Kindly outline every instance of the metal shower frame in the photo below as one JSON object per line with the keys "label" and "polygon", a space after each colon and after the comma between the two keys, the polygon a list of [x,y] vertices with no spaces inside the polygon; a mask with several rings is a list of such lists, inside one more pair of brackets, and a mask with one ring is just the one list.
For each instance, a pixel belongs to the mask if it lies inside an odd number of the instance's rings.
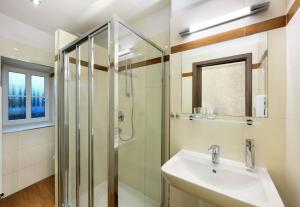
{"label": "metal shower frame", "polygon": [[[69,163],[68,157],[69,151],[69,145],[68,94],[68,84],[64,84],[68,81],[68,54],[72,51],[76,50],[76,75],[80,69],[80,45],[84,42],[88,41],[88,46],[89,50],[88,57],[88,134],[88,154],[89,158],[88,165],[88,207],[94,207],[93,164],[94,159],[93,152],[93,119],[92,115],[93,109],[93,53],[91,49],[93,46],[93,40],[94,36],[106,30],[108,31],[108,53],[109,67],[108,71],[109,83],[109,99],[108,138],[108,207],[118,207],[118,147],[115,149],[114,128],[114,121],[118,118],[114,110],[115,74],[119,67],[118,63],[119,37],[119,25],[123,26],[161,52],[162,89],[161,140],[161,166],[165,161],[165,75],[164,50],[140,33],[136,31],[123,21],[118,16],[114,15],[111,21],[86,33],[60,50],[59,59],[59,67],[57,71],[57,122],[58,164],[58,206],[69,207],[68,201]],[[78,143],[80,139],[80,132],[78,116],[79,106],[79,101],[76,105],[76,182],[76,201],[79,201],[79,188],[78,183],[80,179],[79,172],[80,160],[79,156],[80,150]],[[161,189],[161,207],[164,207],[165,197],[165,184],[162,178]],[[79,99],[79,90],[78,88],[80,83],[78,74],[76,77],[76,103]]]}

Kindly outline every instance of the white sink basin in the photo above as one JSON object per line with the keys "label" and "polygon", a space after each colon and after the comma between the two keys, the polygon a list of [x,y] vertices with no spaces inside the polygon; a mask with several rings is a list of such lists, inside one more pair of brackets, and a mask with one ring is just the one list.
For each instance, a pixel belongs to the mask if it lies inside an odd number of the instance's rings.
{"label": "white sink basin", "polygon": [[266,169],[264,168],[256,168],[252,171],[245,170],[244,163],[224,159],[220,159],[220,163],[215,165],[211,161],[211,156],[205,154],[197,153],[185,150],[181,150],[162,166],[162,173],[164,177],[169,183],[171,185],[195,196],[203,200],[206,200],[217,205],[229,207],[239,206],[280,207],[284,206],[282,201]]}

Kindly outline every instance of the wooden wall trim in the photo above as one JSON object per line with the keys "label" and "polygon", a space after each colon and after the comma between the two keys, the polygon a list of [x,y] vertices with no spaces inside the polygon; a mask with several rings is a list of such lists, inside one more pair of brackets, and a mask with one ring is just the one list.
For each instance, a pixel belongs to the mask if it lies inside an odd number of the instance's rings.
{"label": "wooden wall trim", "polygon": [[[108,68],[107,67],[96,64],[94,64],[94,69],[107,72],[108,70]],[[87,61],[81,60],[80,61],[80,65],[84,67],[88,67],[88,65],[89,65]],[[76,58],[70,57],[69,58],[69,63],[74,64],[76,64]]]}
{"label": "wooden wall trim", "polygon": [[251,35],[258,33],[267,31],[279,28],[284,27],[288,24],[300,7],[300,0],[295,0],[293,4],[289,10],[286,15],[281,16],[257,23],[239,28],[235,29],[222,33],[210,36],[192,41],[185,43],[177,45],[171,47],[171,54],[172,54],[189,50],[208,45],[217,43],[234,39]]}
{"label": "wooden wall trim", "polygon": [[252,64],[252,68],[253,70],[258,69],[260,68],[260,64],[258,63],[254,64]]}
{"label": "wooden wall trim", "polygon": [[193,72],[185,72],[187,73],[182,73],[182,77],[189,77],[193,76]]}
{"label": "wooden wall trim", "polygon": [[[94,64],[94,69],[103,71],[107,72],[108,70],[108,68],[107,67],[96,64]],[[81,66],[86,67],[88,67],[88,62],[86,61],[81,60],[80,62]],[[69,58],[69,63],[74,64],[76,64],[76,58],[70,57]],[[58,61],[58,55],[55,56],[55,61]]]}
{"label": "wooden wall trim", "polygon": [[[300,7],[300,0],[295,0],[293,4],[287,14],[285,15],[268,20],[250,25],[235,29],[229,31],[214,35],[203,38],[171,47],[171,54],[185,51],[208,45],[226,41],[235,39],[267,31],[278,28],[285,27],[290,21],[296,13]],[[140,63],[136,63],[135,68],[142,67],[144,66],[158,63],[157,60],[149,60],[143,61]],[[94,68],[103,71],[107,71],[107,68],[103,66],[95,64]],[[169,55],[164,55],[164,62],[169,61],[170,57]],[[55,55],[54,61],[58,61],[58,55]]]}
{"label": "wooden wall trim", "polygon": [[293,4],[289,10],[287,14],[287,25],[296,13],[300,7],[300,0],[295,0]]}
{"label": "wooden wall trim", "polygon": [[[135,63],[132,64],[131,67],[133,69],[141,67],[143,67],[155,64],[161,63],[161,57],[156,57],[158,58],[147,59],[149,60],[142,61]],[[165,62],[169,61],[169,55],[165,55],[163,58],[163,62]],[[119,69],[120,71],[125,70],[125,66],[120,66]],[[122,63],[119,65],[123,65]]]}
{"label": "wooden wall trim", "polygon": [[[268,20],[250,25],[222,33],[210,36],[189,42],[181,44],[171,47],[171,54],[193,49],[204,46],[217,43],[234,39],[251,35],[258,33],[267,31],[283,27],[285,27],[293,17],[300,7],[300,0],[295,0],[293,4],[286,15],[281,16]],[[95,65],[95,69],[104,70],[103,66]],[[169,55],[164,55],[164,62],[169,61]],[[55,61],[58,61],[58,55],[55,56]],[[141,65],[140,67],[144,66],[145,60],[144,63],[140,63]],[[146,62],[153,62],[150,60],[146,60]]]}
{"label": "wooden wall trim", "polygon": [[272,19],[257,23],[247,26],[239,28],[233,30],[218,34],[203,38],[189,42],[178,45],[171,47],[171,54],[193,49],[208,45],[222,42],[238,38],[247,36],[266,31],[278,28],[285,27],[286,25],[286,15],[278,17]]}
{"label": "wooden wall trim", "polygon": [[[133,69],[147,66],[155,64],[161,63],[161,57],[156,57],[158,58],[147,59],[149,60],[142,61],[135,63],[132,64],[131,68]],[[94,64],[94,69],[103,71],[107,72],[108,71],[108,67],[103,66],[96,64]],[[86,61],[81,60],[80,63],[80,65],[84,67],[88,67],[88,62]],[[69,63],[74,64],[76,64],[76,58],[70,57],[69,59]],[[169,61],[169,55],[165,55],[163,58],[164,63],[165,62]],[[120,71],[125,70],[125,66],[120,66],[119,69]],[[55,56],[55,61],[58,61],[58,55]],[[120,63],[121,65],[123,64],[121,63]]]}

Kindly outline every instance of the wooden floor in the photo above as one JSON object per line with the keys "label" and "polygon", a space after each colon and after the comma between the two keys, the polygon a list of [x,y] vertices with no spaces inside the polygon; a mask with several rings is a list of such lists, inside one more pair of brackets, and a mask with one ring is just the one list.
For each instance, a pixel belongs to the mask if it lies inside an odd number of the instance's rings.
{"label": "wooden floor", "polygon": [[51,176],[20,191],[0,200],[0,207],[54,207],[55,191],[55,185],[54,176]]}

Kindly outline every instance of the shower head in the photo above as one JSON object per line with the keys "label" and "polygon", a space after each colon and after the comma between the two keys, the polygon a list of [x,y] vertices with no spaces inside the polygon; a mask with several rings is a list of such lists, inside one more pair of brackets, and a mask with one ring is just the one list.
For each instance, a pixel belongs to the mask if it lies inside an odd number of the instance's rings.
{"label": "shower head", "polygon": [[118,55],[120,56],[118,57],[123,57],[128,55],[131,54],[132,54],[132,53],[131,49],[124,49],[126,50],[119,51]]}

